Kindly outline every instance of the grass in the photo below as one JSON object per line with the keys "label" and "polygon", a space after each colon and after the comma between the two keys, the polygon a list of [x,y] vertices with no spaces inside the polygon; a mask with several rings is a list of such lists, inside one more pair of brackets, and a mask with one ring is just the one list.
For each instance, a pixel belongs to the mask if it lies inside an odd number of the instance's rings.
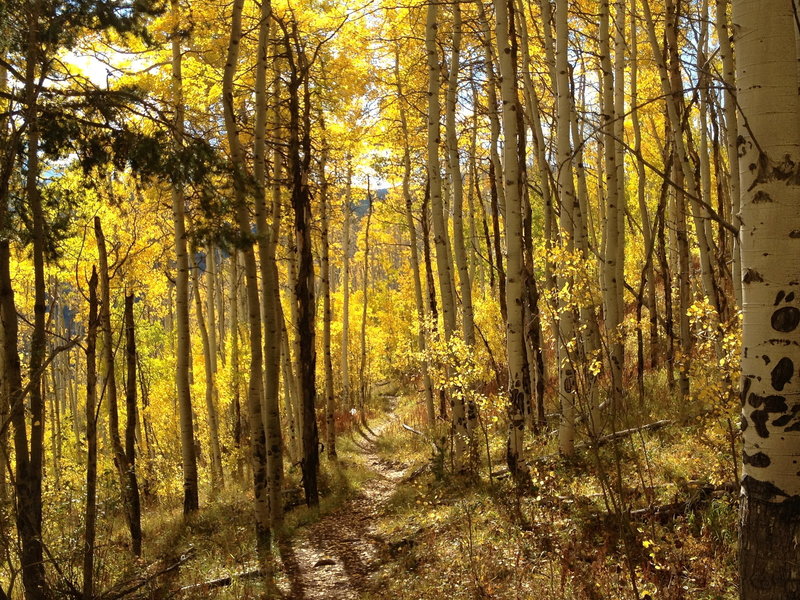
{"label": "grass", "polygon": [[[615,447],[607,446],[595,454],[586,452],[569,462],[558,460],[537,464],[531,475],[531,485],[520,493],[508,479],[468,485],[447,476],[437,479],[432,472],[397,488],[377,529],[394,549],[375,577],[377,593],[367,598],[425,599],[528,598],[600,599],[633,598],[632,579],[641,598],[694,599],[724,599],[737,597],[735,559],[736,499],[724,495],[698,508],[668,519],[607,517],[608,506],[621,501],[631,508],[689,500],[697,487],[689,482],[722,483],[733,479],[725,427],[712,417],[683,427],[674,427],[633,436]],[[414,464],[425,459],[425,443],[405,430],[389,428],[379,445],[387,456],[409,453]],[[642,422],[666,417],[675,408],[663,399],[635,418]],[[493,459],[501,458],[502,429],[490,432]],[[530,447],[543,455],[555,450],[553,441],[531,440]],[[414,407],[411,402],[397,409],[401,418]]]}
{"label": "grass", "polygon": [[[405,396],[395,405],[382,407],[380,414],[391,414],[372,447],[382,460],[403,463],[407,474],[420,473],[412,480],[399,482],[373,526],[382,543],[382,562],[370,579],[376,592],[363,598],[402,600],[512,598],[594,599],[633,598],[633,582],[640,598],[719,600],[737,597],[735,557],[737,508],[733,497],[723,495],[669,518],[627,518],[615,505],[632,509],[675,502],[690,502],[701,481],[716,485],[735,480],[735,469],[726,420],[710,413],[686,424],[630,437],[617,444],[579,453],[575,459],[533,462],[530,484],[519,490],[503,473],[505,429],[501,403],[488,401],[482,412],[494,477],[487,476],[486,440],[481,439],[481,480],[472,484],[452,475],[448,464],[421,470],[432,458],[431,438],[403,429],[402,422],[424,432],[419,399]],[[177,501],[148,505],[143,512],[146,556],[134,562],[126,548],[127,531],[114,505],[102,506],[97,559],[104,576],[98,581],[101,590],[132,577],[152,563],[169,564],[191,549],[192,557],[173,575],[162,577],[143,589],[140,597],[167,598],[177,588],[256,568],[251,491],[247,484],[231,480],[213,501],[206,497],[200,513],[185,521]],[[338,462],[322,459],[320,485],[323,494],[318,511],[299,507],[287,513],[282,535],[290,539],[322,516],[336,511],[376,474],[364,455],[365,440],[357,431],[338,437]],[[646,403],[628,412],[633,425],[675,416],[675,399],[659,392],[663,385],[657,373],[646,381]],[[269,597],[262,583],[246,579],[202,596],[235,599]],[[528,457],[554,454],[558,448],[550,434],[527,439]],[[65,527],[61,538],[73,554],[80,550],[79,537]],[[299,468],[287,469],[286,487],[300,487]],[[449,431],[445,423],[431,437],[439,439]],[[279,567],[277,583],[288,587]],[[77,511],[66,502],[59,511]],[[66,574],[77,582],[78,572]]]}

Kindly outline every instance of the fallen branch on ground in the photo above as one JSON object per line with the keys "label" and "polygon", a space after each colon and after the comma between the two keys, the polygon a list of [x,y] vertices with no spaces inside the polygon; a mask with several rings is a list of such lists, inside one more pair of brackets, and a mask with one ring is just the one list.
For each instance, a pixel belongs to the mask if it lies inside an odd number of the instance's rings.
{"label": "fallen branch on ground", "polygon": [[230,586],[235,580],[252,579],[260,578],[266,574],[262,569],[255,569],[253,570],[235,573],[227,576],[200,583],[188,585],[177,590],[176,594],[197,593],[206,591],[217,588]]}
{"label": "fallen branch on ground", "polygon": [[[164,575],[177,570],[186,562],[194,556],[195,552],[195,548],[190,548],[184,553],[174,562],[151,573],[147,573],[128,581],[119,583],[110,589],[97,596],[97,600],[118,600],[135,592],[154,580]],[[145,571],[152,569],[156,563],[152,563]]]}
{"label": "fallen branch on ground", "polygon": [[[628,514],[629,518],[634,520],[648,518],[656,519],[660,522],[665,522],[675,517],[700,507],[714,499],[721,497],[725,494],[735,492],[738,488],[738,484],[728,483],[716,486],[707,484],[692,491],[692,495],[687,500],[678,500],[660,505],[631,510]],[[595,516],[607,519],[615,517],[613,513],[603,513]]]}
{"label": "fallen branch on ground", "polygon": [[[665,427],[674,423],[674,421],[669,419],[665,419],[637,427],[617,431],[601,437],[596,440],[591,440],[576,444],[574,448],[576,452],[587,449],[599,447],[613,441],[626,438],[634,434],[646,431],[654,431]],[[533,458],[531,462],[546,462],[560,457],[560,454],[556,453]]]}
{"label": "fallen branch on ground", "polygon": [[437,455],[439,453],[439,449],[435,443],[427,434],[408,425],[404,423],[401,423],[402,427],[408,431],[423,438],[430,443],[434,455]]}

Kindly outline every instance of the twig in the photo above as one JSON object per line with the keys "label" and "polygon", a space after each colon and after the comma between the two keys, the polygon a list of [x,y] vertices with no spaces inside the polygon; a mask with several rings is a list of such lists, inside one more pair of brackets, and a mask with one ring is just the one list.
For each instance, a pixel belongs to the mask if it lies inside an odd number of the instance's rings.
{"label": "twig", "polygon": [[235,579],[257,579],[267,574],[262,568],[253,570],[236,573],[220,578],[200,583],[185,586],[177,590],[176,594],[193,593],[197,593],[217,588],[224,587],[231,585]]}
{"label": "twig", "polygon": [[126,596],[136,591],[155,579],[178,569],[187,561],[195,555],[195,548],[191,548],[182,554],[176,562],[149,575],[145,575],[131,581],[118,584],[109,590],[97,596],[97,600],[117,600]]}

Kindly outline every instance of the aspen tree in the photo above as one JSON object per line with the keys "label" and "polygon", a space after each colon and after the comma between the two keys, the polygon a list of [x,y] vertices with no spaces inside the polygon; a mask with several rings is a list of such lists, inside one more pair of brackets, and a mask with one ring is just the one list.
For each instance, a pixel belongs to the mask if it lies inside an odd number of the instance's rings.
{"label": "aspen tree", "polygon": [[293,240],[297,250],[297,276],[293,291],[293,304],[297,309],[297,336],[299,340],[297,362],[298,397],[301,405],[303,458],[301,464],[306,502],[309,507],[316,508],[319,503],[318,477],[319,455],[317,422],[315,414],[316,392],[316,362],[314,308],[314,272],[311,241],[311,198],[309,184],[310,161],[312,157],[310,113],[311,109],[311,95],[309,83],[310,63],[300,42],[297,20],[293,18],[289,24],[282,23],[288,68],[288,108],[289,116],[287,145],[290,165],[290,191],[293,216]]}
{"label": "aspen tree", "polygon": [[507,315],[505,281],[506,277],[503,265],[503,256],[500,239],[499,206],[505,206],[505,191],[502,174],[503,169],[498,148],[501,128],[498,107],[497,89],[498,85],[491,36],[491,29],[482,0],[476,0],[476,6],[478,10],[478,20],[483,31],[481,38],[481,43],[484,53],[483,60],[487,75],[487,104],[490,127],[490,165],[489,172],[494,243],[494,262],[496,267],[499,292],[499,300],[503,319],[507,321]]}
{"label": "aspen tree", "polygon": [[796,597],[800,584],[800,573],[796,565],[796,541],[800,535],[800,478],[797,473],[800,456],[800,437],[797,410],[800,400],[800,377],[796,376],[800,357],[800,286],[796,278],[800,265],[800,186],[796,166],[800,160],[800,100],[797,92],[800,82],[794,50],[797,34],[793,4],[777,0],[733,0],[733,21],[736,25],[736,68],[737,96],[742,117],[748,126],[740,131],[741,240],[743,283],[742,376],[741,385],[743,447],[743,471],[740,511],[740,595],[743,600],[775,600]]}
{"label": "aspen tree", "polygon": [[[655,243],[650,216],[646,201],[646,169],[642,152],[642,132],[639,106],[638,83],[638,75],[639,69],[637,19],[633,18],[631,22],[631,62],[630,86],[631,94],[631,116],[634,139],[633,152],[636,158],[637,188],[637,201],[640,214],[644,244],[646,248],[653,248]],[[647,302],[649,317],[650,356],[650,367],[655,368],[658,363],[658,331],[657,304],[654,263],[651,250],[647,255],[646,263],[643,269],[647,288]],[[632,6],[632,13],[636,15],[636,1]]]}
{"label": "aspen tree", "polygon": [[138,418],[137,397],[137,355],[133,305],[134,301],[134,294],[125,294],[124,322],[126,342],[125,350],[126,356],[126,415],[125,438],[125,450],[128,466],[127,478],[130,495],[129,500],[129,510],[131,517],[132,550],[136,556],[140,556],[142,551],[141,504],[136,467],[136,434]]}
{"label": "aspen tree", "polygon": [[218,321],[223,321],[222,314],[218,309],[217,299],[222,295],[217,287],[218,264],[217,259],[218,248],[213,244],[209,244],[206,255],[206,274],[204,278],[206,283],[206,300],[208,329],[209,365],[212,376],[211,394],[210,403],[207,401],[207,410],[213,410],[213,416],[209,413],[209,426],[210,434],[213,439],[211,443],[212,455],[212,465],[216,454],[219,486],[224,488],[225,482],[221,455],[219,435],[219,415],[218,357],[220,353]]}
{"label": "aspen tree", "polygon": [[96,408],[97,400],[96,348],[97,332],[99,323],[97,289],[98,280],[96,269],[93,265],[89,286],[89,313],[85,352],[87,365],[86,374],[86,400],[85,404],[87,456],[86,461],[86,503],[84,511],[84,540],[82,594],[84,600],[91,600],[94,596],[94,564],[97,512],[97,489],[97,412]]}
{"label": "aspen tree", "polygon": [[[547,150],[543,131],[539,97],[531,75],[532,69],[530,55],[528,28],[527,20],[524,13],[522,0],[516,0],[516,9],[519,15],[520,49],[522,56],[522,78],[525,100],[524,107],[533,138],[536,161],[539,173],[539,181],[543,203],[543,212],[544,222],[543,233],[546,249],[550,249],[553,232],[554,220],[552,186],[553,173],[547,159]],[[552,47],[548,50],[552,54]]]}
{"label": "aspen tree", "polygon": [[359,417],[361,424],[366,425],[365,407],[369,396],[369,381],[367,373],[367,342],[366,331],[368,312],[368,296],[370,268],[370,229],[373,212],[373,200],[368,177],[367,197],[368,209],[364,231],[364,241],[362,275],[362,309],[360,335],[360,355],[359,378],[360,387],[359,402]]}
{"label": "aspen tree", "polygon": [[[9,500],[9,487],[6,476],[11,466],[9,458],[10,454],[8,431],[8,427],[3,427],[0,433],[0,471],[0,503],[4,503]],[[3,365],[3,371],[0,375],[0,413],[0,423],[8,423],[10,418],[9,393],[5,371],[5,349],[4,330],[0,320],[0,365]],[[72,422],[77,423],[77,419],[75,417]]]}
{"label": "aspen tree", "polygon": [[94,229],[98,247],[100,296],[100,329],[102,336],[102,363],[104,371],[104,385],[108,418],[108,431],[110,438],[114,462],[119,478],[125,505],[125,516],[133,542],[132,547],[137,556],[141,554],[141,525],[139,511],[139,492],[135,470],[122,444],[119,431],[118,392],[116,383],[114,353],[114,345],[111,322],[110,280],[106,241],[102,228],[100,217],[95,216],[94,221]]}
{"label": "aspen tree", "polygon": [[[260,303],[255,255],[252,242],[248,241],[243,250],[250,346],[250,365],[248,399],[248,417],[253,477],[256,541],[260,560],[266,563],[270,556],[271,534],[267,475],[266,438],[262,407],[262,370],[263,364]],[[241,36],[243,0],[233,0],[230,35],[223,79],[223,102],[225,125],[233,170],[233,179],[237,205],[236,219],[240,235],[247,240],[251,234],[246,195],[246,167],[244,163],[244,154],[236,122],[234,108],[233,85],[238,61]]]}
{"label": "aspen tree", "polygon": [[[215,404],[214,391],[216,387],[216,378],[211,357],[214,353],[210,332],[215,327],[211,321],[207,324],[203,312],[203,305],[200,290],[198,273],[200,266],[195,262],[195,267],[192,271],[192,277],[194,292],[196,320],[200,331],[203,348],[205,377],[205,398],[208,424],[209,428],[209,442],[211,458],[211,478],[212,488],[216,491],[223,486],[223,478],[217,412]],[[192,254],[197,257],[197,248],[192,245]],[[207,253],[206,261],[210,260]]]}
{"label": "aspen tree", "polygon": [[[427,56],[428,78],[427,145],[427,163],[435,252],[444,329],[444,339],[447,344],[456,331],[456,319],[451,260],[442,195],[442,184],[439,160],[440,128],[440,101],[439,97],[440,77],[440,70],[436,40],[438,25],[438,4],[430,3],[427,8],[425,43]],[[465,429],[464,419],[463,398],[458,392],[451,395],[451,403],[453,407],[454,443],[453,455],[456,472],[462,469],[466,448],[466,436],[462,435],[462,428]]]}
{"label": "aspen tree", "polygon": [[[614,118],[613,127],[616,158],[615,162],[617,171],[617,232],[618,236],[617,247],[617,253],[615,261],[617,272],[615,277],[617,292],[618,312],[620,319],[624,319],[624,297],[625,281],[624,277],[625,257],[625,215],[627,210],[626,201],[625,168],[624,150],[625,142],[625,50],[627,45],[626,36],[626,13],[627,9],[625,0],[614,0],[614,11],[613,22],[614,33],[613,37],[614,51]],[[620,361],[624,362],[624,344],[622,342],[614,352],[619,356]]]}
{"label": "aspen tree", "polygon": [[474,346],[475,341],[471,281],[469,276],[464,237],[463,212],[464,198],[462,172],[460,162],[456,124],[457,97],[458,91],[458,76],[461,66],[462,11],[460,1],[458,0],[452,4],[453,20],[452,51],[449,69],[445,116],[446,140],[449,163],[453,219],[453,255],[459,277],[462,311],[462,326],[465,343],[470,347]]}
{"label": "aspen tree", "polygon": [[[0,395],[3,399],[0,403],[0,423],[7,423],[10,418],[10,392],[6,370],[5,347],[5,329],[0,318],[0,364],[3,368],[0,372]],[[0,432],[0,501],[5,502],[8,497],[8,488],[6,474],[10,472],[9,447],[9,428],[4,426]],[[8,90],[8,75],[6,67],[0,64],[0,112],[7,113],[9,102],[2,97]],[[0,187],[0,216],[4,217],[7,209],[7,191]],[[0,116],[0,135],[7,136],[10,130],[10,119],[5,116]],[[4,44],[0,49],[0,58],[6,59],[6,49]],[[77,424],[77,419],[73,411],[73,424]],[[3,309],[0,305],[0,317]],[[4,179],[0,185],[5,186]]]}
{"label": "aspen tree", "polygon": [[243,468],[242,445],[243,435],[241,405],[241,386],[239,365],[240,361],[239,336],[239,294],[238,251],[234,250],[229,262],[230,311],[231,367],[232,406],[233,428],[233,441],[236,454],[236,470],[239,481],[244,477]]}
{"label": "aspen tree", "polygon": [[[456,0],[452,6],[453,18],[452,50],[448,78],[445,107],[445,129],[451,192],[453,220],[453,230],[452,253],[458,274],[462,313],[462,331],[465,344],[471,349],[475,343],[472,291],[467,262],[464,239],[463,212],[464,196],[456,127],[456,117],[458,85],[458,75],[460,68],[462,16],[460,0]],[[460,386],[454,391],[452,417],[457,446],[459,438],[471,448],[472,436],[477,416],[474,410],[467,410],[465,399],[466,391]],[[457,454],[456,463],[460,460]]]}
{"label": "aspen tree", "polygon": [[[263,307],[264,334],[263,343],[264,378],[264,413],[267,471],[271,524],[277,527],[283,520],[283,499],[282,495],[283,475],[282,437],[280,418],[280,328],[278,315],[279,287],[276,258],[277,233],[275,229],[276,223],[272,229],[268,227],[267,218],[269,211],[266,192],[267,187],[266,174],[267,152],[266,148],[268,101],[267,73],[268,69],[268,48],[272,10],[270,2],[261,2],[256,68],[256,117],[254,135],[254,150],[255,214],[260,274],[262,283],[261,300]],[[280,159],[276,157],[272,164],[276,183],[280,168]],[[279,94],[276,87],[276,112]],[[279,213],[272,216],[274,220],[279,218]],[[280,192],[278,188],[278,205],[280,201]],[[280,209],[273,206],[273,212]]]}
{"label": "aspen tree", "polygon": [[[335,398],[331,349],[331,323],[332,319],[329,244],[329,223],[328,208],[330,203],[329,198],[329,185],[326,171],[329,149],[327,139],[323,138],[323,145],[319,162],[320,184],[321,247],[320,292],[323,298],[323,363],[324,363],[326,443],[328,458],[336,458],[335,441],[336,437],[335,406]],[[319,118],[324,133],[324,119],[321,113]]]}
{"label": "aspen tree", "polygon": [[[438,329],[438,306],[436,296],[435,282],[432,265],[430,239],[429,205],[430,201],[430,189],[429,182],[426,182],[425,191],[421,208],[422,217],[421,220],[421,235],[423,246],[423,260],[425,268],[425,272],[427,299],[432,329],[432,336],[436,338]],[[445,420],[447,416],[446,394],[444,388],[439,388],[439,418]]]}
{"label": "aspen tree", "polygon": [[[558,80],[556,72],[556,57],[555,53],[556,45],[551,24],[553,17],[551,0],[538,0],[541,18],[541,25],[546,65],[552,90],[558,95]],[[554,203],[560,202],[560,191],[556,189],[553,193],[553,198],[549,207],[545,201],[544,229],[546,257],[545,262],[545,286],[551,293],[555,292],[557,281],[553,270],[552,257],[552,246],[560,226],[556,221],[556,214]],[[554,338],[558,339],[558,323],[554,322],[553,327]],[[558,188],[558,177],[561,172],[557,168],[553,187]]]}
{"label": "aspen tree", "polygon": [[685,178],[687,195],[692,203],[701,261],[701,273],[704,292],[714,307],[718,309],[718,295],[710,254],[710,249],[700,213],[700,206],[709,211],[709,205],[701,197],[701,190],[690,161],[690,156],[683,134],[682,115],[683,107],[678,55],[679,51],[677,37],[678,17],[676,0],[667,0],[666,43],[670,59],[669,68],[665,61],[661,46],[658,40],[650,7],[650,0],[643,0],[642,5],[648,36],[652,51],[653,59],[657,66],[662,90],[666,100],[667,119],[676,156],[676,169],[680,169],[682,178]]}
{"label": "aspen tree", "polygon": [[[568,36],[567,0],[557,0],[555,16],[555,62],[557,89],[557,179],[560,209],[559,226],[562,238],[562,246],[570,255],[574,250],[573,228],[574,188],[572,169],[572,151],[570,143],[570,116],[571,92],[569,82],[569,68],[567,52]],[[561,423],[559,429],[559,451],[566,456],[574,454],[575,421],[575,399],[576,383],[570,348],[574,335],[574,317],[565,294],[558,293],[558,353],[559,375],[559,396],[561,407]],[[572,283],[567,275],[558,274],[556,288],[562,291]]]}
{"label": "aspen tree", "polygon": [[501,76],[500,85],[502,104],[502,118],[505,147],[503,169],[505,193],[506,241],[508,255],[506,265],[506,301],[508,316],[506,333],[509,379],[508,385],[509,417],[510,421],[507,454],[509,469],[516,478],[524,477],[527,473],[523,445],[525,418],[525,382],[527,378],[524,339],[524,279],[523,266],[521,177],[517,149],[519,131],[517,113],[519,106],[516,85],[516,48],[513,12],[513,2],[509,3],[505,0],[494,0],[496,19],[496,35]]}
{"label": "aspen tree", "polygon": [[[403,137],[403,172],[402,189],[404,201],[406,225],[409,233],[411,261],[417,317],[417,342],[419,351],[424,355],[426,347],[425,309],[422,292],[422,285],[419,262],[417,236],[410,185],[411,173],[411,160],[408,122],[406,104],[400,74],[400,47],[398,43],[395,47],[395,57],[394,72],[399,104],[399,114],[401,129]],[[435,412],[433,396],[433,388],[428,366],[428,359],[423,359],[422,364],[426,411],[429,426],[433,426],[435,419]]]}
{"label": "aspen tree", "polygon": [[349,410],[353,407],[350,388],[349,365],[349,323],[350,277],[350,241],[352,190],[352,161],[348,155],[344,197],[343,203],[342,264],[342,328],[340,346],[340,362],[342,382],[342,389],[341,406]]}
{"label": "aspen tree", "polygon": [[[171,190],[177,270],[175,290],[176,294],[175,306],[177,335],[176,344],[176,381],[177,401],[180,417],[184,496],[183,511],[187,515],[199,509],[199,500],[197,462],[195,451],[190,384],[190,359],[189,355],[190,341],[189,312],[189,261],[187,247],[185,216],[185,199],[184,194],[178,183],[173,183]],[[182,146],[185,133],[181,41],[183,35],[180,30],[181,16],[178,0],[171,0],[171,9],[174,25],[171,35],[172,67],[172,101],[175,107],[174,144],[178,147]]]}
{"label": "aspen tree", "polygon": [[[735,65],[731,40],[732,36],[727,14],[729,4],[728,0],[716,0],[715,19],[716,31],[719,44],[719,52],[722,63],[722,79],[724,86],[724,101],[725,139],[727,151],[729,176],[727,180],[731,202],[731,215],[734,226],[738,231],[740,225],[739,217],[740,209],[740,181],[738,155],[737,149],[739,134],[736,94]],[[732,269],[733,289],[737,307],[742,307],[742,278],[740,244],[740,237],[737,231],[733,236],[732,261]]]}
{"label": "aspen tree", "polygon": [[622,290],[619,265],[620,221],[621,205],[619,177],[620,173],[617,163],[620,158],[615,137],[617,133],[616,123],[615,88],[614,73],[612,66],[610,44],[610,0],[601,0],[599,20],[600,60],[602,75],[601,122],[603,129],[603,143],[606,181],[605,192],[605,210],[603,245],[602,281],[606,329],[609,340],[609,357],[612,386],[612,402],[617,407],[622,399],[622,388],[623,344],[619,327],[622,321],[621,304]]}

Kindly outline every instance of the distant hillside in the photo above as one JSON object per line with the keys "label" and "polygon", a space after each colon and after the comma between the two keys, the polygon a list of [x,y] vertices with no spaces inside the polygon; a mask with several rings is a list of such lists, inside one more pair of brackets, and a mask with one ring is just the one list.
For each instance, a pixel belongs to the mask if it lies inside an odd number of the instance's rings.
{"label": "distant hillside", "polygon": [[[354,201],[353,206],[353,213],[357,215],[359,218],[365,216],[368,211],[368,198],[365,191],[363,197],[359,200]],[[390,190],[389,188],[382,188],[374,191],[373,193],[377,200],[385,200]]]}

